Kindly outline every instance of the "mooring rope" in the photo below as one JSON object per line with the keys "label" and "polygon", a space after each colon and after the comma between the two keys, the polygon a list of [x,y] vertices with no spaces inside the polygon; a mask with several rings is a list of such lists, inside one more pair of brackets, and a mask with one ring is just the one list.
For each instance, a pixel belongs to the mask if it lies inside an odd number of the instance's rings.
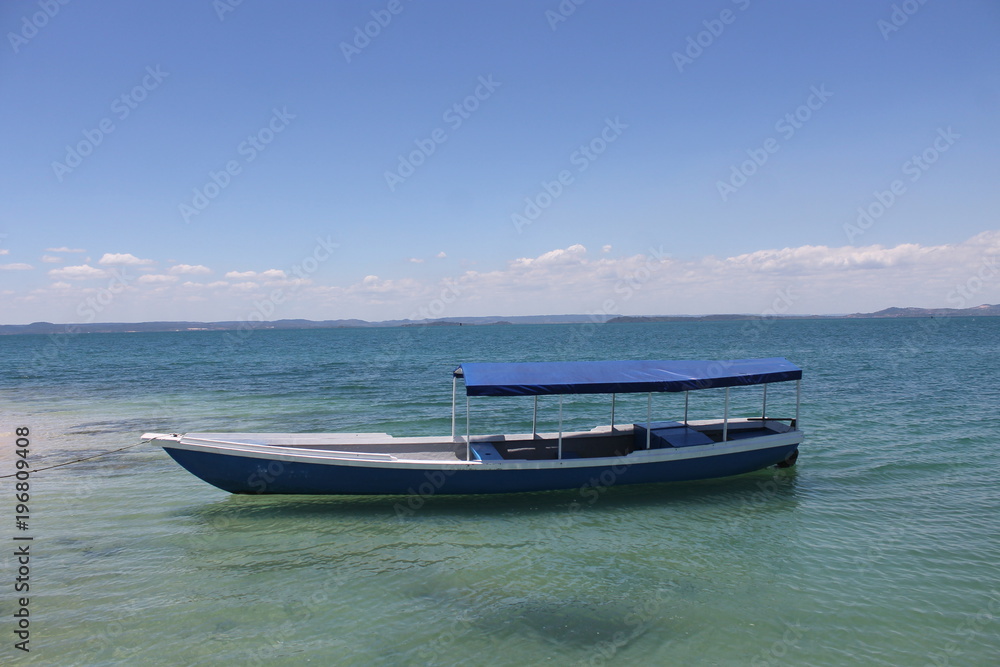
{"label": "mooring rope", "polygon": [[[152,441],[150,440],[141,440],[140,442],[117,449],[104,452],[88,457],[77,459],[54,465],[41,468],[33,468],[28,471],[32,474],[39,472],[86,461],[129,449]],[[16,473],[7,475],[0,475],[0,478],[16,477]]]}

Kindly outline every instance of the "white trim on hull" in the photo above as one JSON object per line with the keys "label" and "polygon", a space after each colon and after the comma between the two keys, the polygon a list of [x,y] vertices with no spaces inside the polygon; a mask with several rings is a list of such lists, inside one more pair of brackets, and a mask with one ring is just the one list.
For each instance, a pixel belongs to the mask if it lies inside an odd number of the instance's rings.
{"label": "white trim on hull", "polygon": [[[144,434],[143,438],[168,448],[301,463],[388,468],[451,469],[471,470],[480,469],[543,470],[547,469],[601,467],[610,464],[636,464],[710,457],[798,444],[803,440],[803,433],[780,422],[768,420],[768,428],[787,428],[787,431],[695,446],[638,449],[621,456],[543,459],[461,460],[452,452],[466,443],[465,438],[429,437],[395,437],[384,434],[266,434],[236,433]],[[507,443],[524,441],[539,446],[558,441],[558,434],[539,435],[533,441],[530,434],[501,436],[472,436],[471,444],[501,440]],[[610,434],[629,438],[633,425],[616,425],[613,432],[607,425],[591,431],[563,434],[565,439]],[[402,451],[392,453],[392,449],[409,445],[433,447],[443,455],[451,451],[453,459],[408,456]],[[731,432],[763,426],[759,420],[730,420],[726,430]],[[384,451],[346,451],[335,449],[353,445],[377,446]],[[689,421],[692,427],[722,427],[723,423],[717,420]]]}

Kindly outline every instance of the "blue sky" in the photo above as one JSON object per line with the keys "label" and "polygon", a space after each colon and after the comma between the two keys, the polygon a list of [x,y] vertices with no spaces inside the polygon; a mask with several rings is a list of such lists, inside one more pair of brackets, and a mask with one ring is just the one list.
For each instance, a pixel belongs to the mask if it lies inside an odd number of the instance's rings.
{"label": "blue sky", "polygon": [[897,305],[958,307],[1000,302],[1000,188],[1000,6],[987,0],[814,3],[717,0],[705,3],[573,1],[266,3],[254,0],[82,3],[39,0],[0,4],[0,79],[6,103],[0,106],[0,319],[3,323],[165,320],[393,318],[562,313],[852,313]]}

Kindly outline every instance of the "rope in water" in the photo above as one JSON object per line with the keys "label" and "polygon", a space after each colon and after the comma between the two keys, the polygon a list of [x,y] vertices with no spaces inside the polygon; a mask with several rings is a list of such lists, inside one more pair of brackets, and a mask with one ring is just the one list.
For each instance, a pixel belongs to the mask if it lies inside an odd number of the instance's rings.
{"label": "rope in water", "polygon": [[[140,442],[117,449],[101,453],[95,455],[41,468],[34,468],[30,470],[32,474],[43,471],[65,466],[90,460],[132,448],[150,442],[150,440],[142,440]],[[6,478],[15,477],[17,473],[6,475],[0,475],[0,478]]]}

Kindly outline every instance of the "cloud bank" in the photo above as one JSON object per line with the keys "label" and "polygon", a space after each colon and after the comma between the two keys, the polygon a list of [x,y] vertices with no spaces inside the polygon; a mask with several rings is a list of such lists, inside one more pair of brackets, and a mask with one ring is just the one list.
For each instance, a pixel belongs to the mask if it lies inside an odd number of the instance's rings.
{"label": "cloud bank", "polygon": [[[614,255],[608,245],[592,250],[578,243],[531,256],[513,258],[486,270],[439,271],[434,278],[417,278],[404,272],[391,276],[365,275],[341,285],[320,283],[297,267],[222,270],[223,280],[203,278],[216,272],[203,265],[177,263],[156,271],[156,262],[127,253],[104,253],[96,267],[86,264],[49,269],[50,283],[28,290],[6,290],[0,299],[6,313],[19,313],[22,320],[72,321],[77,303],[115,283],[115,298],[102,315],[109,321],[245,319],[268,303],[268,319],[297,318],[320,319],[358,318],[372,320],[456,316],[582,313],[650,314],[762,313],[781,294],[789,313],[826,314],[873,311],[890,306],[956,307],[1000,302],[1000,230],[990,230],[959,243],[930,246],[915,244],[829,247],[810,245],[759,250],[735,256],[672,257],[667,247],[652,247],[633,255]],[[6,267],[20,276],[35,273],[30,265],[13,264]]]}

